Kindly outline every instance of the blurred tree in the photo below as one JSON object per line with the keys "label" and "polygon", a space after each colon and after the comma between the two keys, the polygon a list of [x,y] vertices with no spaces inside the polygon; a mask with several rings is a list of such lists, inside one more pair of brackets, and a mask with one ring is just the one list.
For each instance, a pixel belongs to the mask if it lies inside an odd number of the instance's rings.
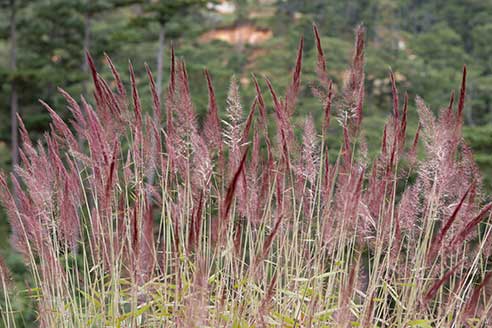
{"label": "blurred tree", "polygon": [[[11,150],[12,166],[15,167],[18,163],[19,152],[18,147],[18,129],[17,125],[18,105],[18,101],[17,88],[15,78],[12,78],[11,85],[11,108],[10,112],[11,120]],[[9,26],[10,24],[10,63],[9,68],[12,74],[16,74],[17,68],[17,4],[15,0],[10,0],[10,10],[11,12]]]}
{"label": "blurred tree", "polygon": [[19,91],[17,77],[18,79],[18,71],[17,67],[18,55],[18,13],[26,4],[26,2],[21,0],[0,0],[0,8],[5,8],[9,14],[8,23],[8,32],[4,36],[9,41],[9,62],[7,70],[8,77],[5,79],[8,83],[10,87],[10,94],[9,98],[10,106],[10,133],[11,165],[14,166],[18,164],[19,155],[18,148],[18,136],[17,115],[19,112],[19,102],[18,95]]}
{"label": "blurred tree", "polygon": [[[479,116],[481,119],[480,123],[484,124],[485,123],[492,124],[492,55],[492,23],[488,22],[475,26],[472,31],[473,51],[472,53],[476,59],[478,65],[474,65],[479,71],[475,85],[475,93],[473,98],[473,108],[474,116]],[[489,18],[492,19],[492,14]]]}
{"label": "blurred tree", "polygon": [[156,22],[158,25],[158,48],[156,56],[156,64],[157,68],[156,75],[156,86],[158,94],[162,94],[163,75],[164,65],[164,59],[166,32],[167,25],[177,17],[181,17],[188,14],[193,9],[203,8],[209,2],[204,0],[148,0],[143,2],[143,10],[147,15],[143,15],[135,18],[134,20],[136,24],[147,25]]}

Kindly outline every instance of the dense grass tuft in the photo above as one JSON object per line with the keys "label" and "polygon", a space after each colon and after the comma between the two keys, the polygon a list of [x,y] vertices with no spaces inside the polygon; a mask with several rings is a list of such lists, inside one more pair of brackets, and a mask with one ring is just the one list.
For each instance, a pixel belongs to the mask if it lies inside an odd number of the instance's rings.
{"label": "dense grass tuft", "polygon": [[[82,98],[80,103],[60,89],[74,118],[68,126],[48,104],[43,103],[53,119],[52,128],[37,145],[32,143],[20,119],[22,141],[21,164],[9,178],[1,177],[0,197],[11,221],[13,246],[23,255],[32,275],[31,293],[36,299],[40,327],[273,327],[412,327],[489,326],[492,303],[489,265],[492,248],[491,204],[484,204],[480,176],[470,150],[461,136],[466,68],[456,110],[453,97],[436,117],[419,97],[416,101],[421,124],[411,144],[406,144],[408,96],[401,97],[391,72],[393,107],[382,134],[379,156],[369,160],[362,128],[364,97],[364,28],[357,28],[353,59],[345,85],[335,87],[330,80],[318,31],[314,29],[318,57],[316,71],[319,82],[311,87],[325,116],[319,133],[311,115],[300,128],[291,124],[300,90],[304,39],[300,40],[291,82],[282,98],[269,79],[264,81],[270,96],[262,94],[262,84],[253,76],[257,95],[247,114],[243,109],[236,80],[232,79],[224,115],[220,115],[210,72],[204,71],[209,93],[209,108],[202,128],[197,121],[184,62],[172,56],[170,77],[163,108],[150,71],[147,67],[153,106],[151,114],[142,108],[133,69],[130,64],[131,85],[128,92],[110,59],[106,58],[115,81],[109,84],[98,74],[89,53],[88,58],[94,82],[94,106]],[[5,327],[14,327],[6,267],[0,261],[0,273],[5,299],[2,317]],[[336,158],[329,158],[327,139],[333,117],[343,130],[343,141]],[[424,145],[425,155],[417,158],[417,145]],[[273,105],[272,121],[266,99],[271,97]],[[302,138],[296,137],[295,129],[302,128]]]}

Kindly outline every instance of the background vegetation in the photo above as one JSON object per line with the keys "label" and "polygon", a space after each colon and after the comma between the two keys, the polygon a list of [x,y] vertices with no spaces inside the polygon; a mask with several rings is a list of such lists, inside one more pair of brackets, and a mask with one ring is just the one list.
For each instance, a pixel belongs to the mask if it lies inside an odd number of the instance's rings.
{"label": "background vegetation", "polygon": [[[492,4],[486,1],[438,0],[427,1],[409,0],[373,0],[357,1],[245,0],[213,2],[194,0],[160,1],[126,0],[2,0],[0,6],[0,119],[5,123],[0,126],[0,161],[3,169],[9,169],[15,160],[12,155],[17,136],[11,133],[12,94],[17,94],[16,109],[21,115],[32,138],[37,139],[46,131],[50,123],[49,113],[37,102],[41,97],[65,118],[70,117],[64,101],[57,91],[58,85],[74,95],[92,93],[92,85],[83,49],[89,49],[98,67],[103,67],[105,51],[118,67],[125,67],[129,58],[134,64],[144,109],[151,110],[151,97],[146,86],[144,61],[153,69],[158,88],[166,84],[169,68],[169,46],[173,41],[178,56],[186,59],[194,102],[201,122],[207,106],[207,90],[203,74],[205,66],[213,75],[219,106],[222,115],[231,74],[235,74],[239,82],[244,105],[251,103],[255,93],[249,74],[272,77],[280,90],[289,83],[299,35],[305,35],[305,67],[313,68],[316,58],[314,39],[311,30],[313,21],[318,24],[325,49],[328,68],[336,91],[346,78],[346,67],[350,60],[354,27],[363,21],[367,30],[365,119],[363,127],[370,145],[376,145],[387,114],[391,108],[390,63],[401,91],[407,91],[411,101],[419,94],[435,113],[449,100],[449,90],[458,89],[461,77],[461,67],[466,62],[468,69],[468,97],[464,113],[464,136],[474,151],[476,160],[481,167],[486,191],[492,189],[492,58]],[[300,93],[299,104],[293,122],[301,127],[305,113],[312,113],[317,125],[321,125],[322,112],[317,101],[310,96],[309,83],[315,79],[314,71],[307,69],[303,74],[304,85]],[[7,222],[2,216],[0,248],[14,274],[21,276],[26,273],[18,257],[9,251]],[[413,135],[418,123],[414,102],[409,101],[408,135]],[[333,123],[329,141],[339,145],[342,136],[341,131]],[[101,70],[102,76],[110,76],[109,70]],[[123,79],[128,80],[128,73],[122,70]],[[373,157],[377,149],[369,148]]]}

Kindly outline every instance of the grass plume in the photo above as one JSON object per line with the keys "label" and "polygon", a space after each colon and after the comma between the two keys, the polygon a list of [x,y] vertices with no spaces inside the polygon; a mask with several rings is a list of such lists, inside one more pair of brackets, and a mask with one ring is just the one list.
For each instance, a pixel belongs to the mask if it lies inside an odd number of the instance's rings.
{"label": "grass plume", "polygon": [[[20,119],[22,141],[21,162],[12,175],[0,175],[0,197],[12,227],[12,244],[23,256],[33,278],[28,287],[35,295],[39,327],[245,327],[254,326],[317,327],[361,325],[365,327],[450,326],[491,326],[492,296],[490,292],[491,216],[492,203],[484,206],[479,174],[470,152],[461,135],[462,115],[466,92],[466,66],[456,113],[453,107],[454,98],[436,117],[421,98],[416,99],[420,124],[410,146],[405,144],[409,101],[405,94],[402,108],[394,73],[390,72],[392,102],[387,123],[382,127],[380,153],[373,159],[368,159],[362,125],[364,101],[364,27],[358,27],[348,82],[338,87],[330,80],[317,27],[313,26],[317,53],[316,74],[319,81],[312,89],[324,116],[320,134],[311,115],[306,117],[301,140],[295,134],[298,127],[291,123],[302,86],[304,39],[300,39],[291,82],[282,97],[268,78],[264,81],[269,93],[265,98],[259,81],[253,76],[256,96],[245,118],[236,79],[231,80],[225,118],[222,122],[210,72],[204,72],[209,96],[204,128],[200,128],[191,95],[185,63],[172,52],[170,77],[165,99],[160,100],[150,68],[146,67],[152,98],[152,112],[143,109],[133,67],[130,62],[130,93],[109,57],[105,57],[115,82],[110,84],[101,77],[91,56],[86,54],[95,88],[94,105],[82,98],[80,103],[60,89],[74,118],[66,124],[47,103],[42,102],[53,120],[52,128],[39,143],[32,142]],[[334,114],[343,130],[343,142],[335,159],[328,156],[327,134]],[[0,280],[5,299],[2,318],[5,327],[14,327],[7,272],[0,258]],[[423,143],[424,156],[417,158],[417,148]],[[276,124],[276,135],[272,136],[268,125]],[[274,111],[272,123],[268,121],[269,111]]]}

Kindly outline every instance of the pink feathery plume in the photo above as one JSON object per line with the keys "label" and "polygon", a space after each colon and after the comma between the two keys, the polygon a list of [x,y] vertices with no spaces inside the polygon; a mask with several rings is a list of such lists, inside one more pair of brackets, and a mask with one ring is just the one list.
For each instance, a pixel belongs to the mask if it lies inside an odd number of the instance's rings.
{"label": "pink feathery plume", "polygon": [[417,151],[417,147],[418,145],[420,132],[421,128],[421,124],[419,123],[414,137],[412,145],[409,151],[407,156],[410,164],[412,166],[414,165],[416,161]]}
{"label": "pink feathery plume", "polygon": [[466,65],[464,65],[463,68],[463,73],[461,85],[459,101],[458,102],[458,109],[457,111],[458,121],[457,123],[461,125],[462,124],[463,116],[464,105],[466,93],[466,78],[467,72]]}
{"label": "pink feathery plume", "polygon": [[[49,113],[51,118],[52,118],[54,126],[54,129],[64,137],[71,148],[77,151],[79,151],[79,147],[77,142],[75,138],[69,128],[66,124],[54,110],[46,103],[42,100],[38,100],[45,108]],[[25,129],[25,127],[22,128]]]}
{"label": "pink feathery plume", "polygon": [[482,282],[477,286],[475,288],[473,292],[471,297],[467,303],[464,310],[465,314],[466,317],[473,316],[475,313],[477,309],[477,305],[480,297],[480,294],[483,289],[487,284],[488,282],[492,277],[492,272],[488,272],[485,276]]}
{"label": "pink feathery plume", "polygon": [[262,126],[266,126],[267,119],[266,116],[266,106],[264,101],[262,92],[260,88],[257,80],[255,76],[253,74],[253,79],[255,86],[256,96],[258,104],[259,110],[260,115],[262,119],[260,122]]}
{"label": "pink feathery plume", "polygon": [[284,111],[282,104],[278,98],[276,93],[270,81],[266,78],[266,82],[271,94],[273,99],[275,112],[276,114],[278,134],[281,140],[282,154],[285,162],[287,166],[288,171],[290,167],[289,150],[289,141],[292,141],[294,139],[293,134],[292,127],[289,122],[289,119],[287,115]]}
{"label": "pink feathery plume", "polygon": [[171,58],[170,77],[170,81],[169,88],[171,93],[174,93],[176,88],[176,62],[174,45],[172,43],[171,46]]}
{"label": "pink feathery plume", "polygon": [[87,123],[82,111],[82,110],[78,104],[66,91],[59,87],[58,90],[66,100],[68,104],[68,109],[72,114],[75,119],[70,121],[71,124],[77,132],[79,138],[84,136],[84,131],[86,127]]}
{"label": "pink feathery plume", "polygon": [[323,183],[322,194],[324,202],[325,203],[326,203],[330,196],[330,194],[332,186],[334,179],[335,170],[331,167],[329,160],[329,155],[326,151],[324,165]]}
{"label": "pink feathery plume", "polygon": [[118,161],[119,143],[117,139],[114,139],[113,153],[111,157],[111,162],[109,168],[105,185],[104,199],[102,202],[103,208],[109,212],[106,214],[110,215],[110,209],[111,193],[113,189],[116,179],[115,174],[116,176]]}
{"label": "pink feathery plume", "polygon": [[231,174],[238,166],[241,156],[241,151],[243,116],[243,109],[241,103],[239,92],[239,87],[236,79],[233,75],[227,96],[227,105],[226,109],[227,115],[226,128],[224,132],[224,141],[229,150],[229,164],[232,168]]}
{"label": "pink feathery plume", "polygon": [[[267,158],[264,164],[264,168],[262,176],[261,174],[260,191],[258,201],[260,204],[264,204],[266,201],[270,192],[272,176],[274,176],[274,171],[275,169],[271,143],[269,139],[265,137],[265,141],[267,150]],[[254,153],[253,156],[254,159]]]}
{"label": "pink feathery plume", "polygon": [[247,198],[248,218],[255,226],[259,226],[261,219],[261,213],[263,205],[261,200],[262,194],[260,188],[259,181],[260,183],[260,177],[262,174],[266,175],[269,173],[260,171],[260,135],[258,130],[254,130],[252,145],[252,151],[250,163],[248,173],[248,194]]}
{"label": "pink feathery plume", "polygon": [[356,36],[355,47],[352,62],[352,67],[349,87],[350,85],[351,90],[357,90],[359,87],[363,78],[364,74],[363,69],[364,71],[364,38],[365,30],[363,26],[359,25],[356,30]]}
{"label": "pink feathery plume", "polygon": [[292,74],[292,80],[290,85],[287,90],[285,98],[285,110],[288,117],[291,117],[294,111],[295,106],[299,92],[301,79],[302,63],[304,40],[302,36],[299,42],[298,51],[295,69]]}
{"label": "pink feathery plume", "polygon": [[222,228],[220,229],[222,233],[225,228],[226,229],[229,218],[230,209],[231,209],[234,197],[238,183],[244,169],[248,151],[249,145],[245,150],[239,165],[237,169],[231,182],[229,183],[223,203],[222,210],[222,218],[220,223]]}
{"label": "pink feathery plume", "polygon": [[0,256],[0,281],[2,284],[2,288],[4,284],[5,286],[6,284],[7,288],[11,287],[11,283],[10,285],[12,275],[4,260],[2,256]]}
{"label": "pink feathery plume", "polygon": [[209,151],[205,142],[202,137],[198,134],[192,134],[190,142],[194,153],[193,156],[192,165],[193,171],[191,172],[192,182],[192,189],[194,196],[198,195],[198,191],[200,191],[204,189],[208,189],[209,184],[212,173],[213,164],[210,155]]}
{"label": "pink feathery plume", "polygon": [[161,107],[160,96],[157,92],[154,78],[153,77],[152,73],[149,66],[145,63],[145,67],[149,81],[150,88],[152,96],[153,104],[153,118],[155,122],[155,123],[160,125],[161,115]]}
{"label": "pink feathery plume", "polygon": [[395,124],[398,122],[399,118],[399,106],[398,91],[396,85],[395,77],[393,71],[390,71],[391,88],[392,92],[393,106],[393,112]]}
{"label": "pink feathery plume", "polygon": [[33,148],[33,145],[28,132],[22,119],[18,112],[17,114],[17,118],[19,125],[19,129],[21,138],[23,145],[24,148],[29,147],[29,148]]}
{"label": "pink feathery plume", "polygon": [[[350,198],[349,208],[347,213],[347,217],[355,219],[358,213],[360,199],[362,195],[362,190],[365,173],[365,168],[362,168],[362,169],[356,181],[354,175],[354,179],[350,179],[352,182],[352,187],[353,189],[352,194]],[[356,182],[354,186],[353,182]]]}
{"label": "pink feathery plume", "polygon": [[332,90],[333,85],[332,81],[328,81],[328,93],[326,103],[324,109],[324,119],[323,130],[323,134],[326,135],[326,131],[328,130],[330,123],[332,105],[333,97],[333,88]]}
{"label": "pink feathery plume", "polygon": [[464,241],[466,237],[473,229],[475,227],[484,219],[487,218],[487,214],[492,208],[492,202],[483,207],[479,214],[473,219],[467,223],[457,235],[450,241],[449,246],[452,247]]}
{"label": "pink feathery plume", "polygon": [[409,94],[405,93],[404,101],[403,110],[400,126],[398,132],[398,137],[399,153],[401,153],[402,152],[405,145],[407,123],[408,107],[408,95]]}
{"label": "pink feathery plume", "polygon": [[274,240],[276,235],[277,235],[279,229],[282,222],[283,216],[282,214],[278,214],[276,219],[275,224],[269,235],[268,235],[263,244],[262,251],[260,259],[260,261],[266,258]]}
{"label": "pink feathery plume", "polygon": [[203,200],[203,192],[200,192],[199,200],[193,211],[191,219],[191,226],[189,230],[188,242],[189,244],[188,248],[191,250],[196,250],[198,246],[200,239],[200,234],[202,222]]}
{"label": "pink feathery plume", "polygon": [[344,126],[343,129],[343,145],[342,154],[344,161],[344,167],[346,168],[350,167],[352,160],[352,154],[350,142],[349,132],[346,126]]}
{"label": "pink feathery plume", "polygon": [[386,178],[390,179],[391,178],[391,174],[395,168],[397,152],[398,135],[394,133],[393,138],[393,142],[392,144],[390,158],[387,164],[387,169],[386,174],[387,172]]}
{"label": "pink feathery plume", "polygon": [[448,111],[450,111],[450,113],[453,109],[455,94],[454,90],[452,90],[450,96],[449,104],[448,107]]}
{"label": "pink feathery plume", "polygon": [[129,64],[129,69],[131,82],[132,96],[134,109],[135,113],[136,123],[136,129],[140,131],[142,124],[142,112],[140,99],[139,94],[137,88],[136,80],[132,63],[130,61]]}
{"label": "pink feathery plume", "polygon": [[285,114],[284,113],[282,104],[275,91],[269,79],[266,78],[265,80],[272,96],[272,97],[274,104],[274,108],[277,115],[277,117],[280,122],[280,123],[285,124],[285,122],[284,122],[287,118]]}
{"label": "pink feathery plume", "polygon": [[181,60],[178,66],[177,87],[179,91],[180,100],[180,109],[177,113],[177,117],[180,121],[186,128],[188,133],[194,134],[197,130],[196,121],[196,117],[194,108],[191,96],[188,75],[186,68],[185,62]]}
{"label": "pink feathery plume", "polygon": [[303,143],[302,153],[301,157],[303,162],[301,168],[301,174],[306,177],[311,184],[315,183],[316,176],[318,169],[318,160],[319,160],[316,147],[317,147],[317,134],[312,115],[308,115],[306,119],[304,124]]}
{"label": "pink feathery plume", "polygon": [[208,111],[203,130],[204,130],[204,135],[208,143],[209,147],[218,147],[220,150],[222,147],[222,130],[220,125],[220,121],[218,113],[218,108],[217,106],[215,93],[211,77],[209,71],[205,69],[204,72],[207,81],[208,93]]}
{"label": "pink feathery plume", "polygon": [[465,200],[469,193],[474,187],[474,182],[468,188],[461,198],[458,204],[445,224],[434,238],[431,243],[427,256],[427,262],[430,263],[430,261],[434,259],[441,247],[444,238],[446,234],[449,230],[456,219],[461,208],[465,201]]}
{"label": "pink feathery plume", "polygon": [[185,62],[182,58],[179,62],[179,66],[178,79],[182,80],[178,83],[181,83],[181,91],[185,93],[187,96],[190,95],[190,91],[188,75]]}
{"label": "pink feathery plume", "polygon": [[110,116],[106,110],[102,118],[111,122],[121,120],[122,109],[121,108],[121,100],[118,100],[116,95],[113,92],[108,84],[105,80],[101,78],[100,81],[102,89],[103,95],[103,103],[105,108],[110,110],[111,115]]}
{"label": "pink feathery plume", "polygon": [[447,271],[445,275],[431,286],[431,287],[424,296],[422,302],[423,306],[425,307],[434,297],[438,291],[441,286],[445,283],[458,268],[463,262],[463,260],[458,262],[455,266],[448,271]]}
{"label": "pink feathery plume", "polygon": [[87,129],[84,130],[85,136],[87,138],[92,159],[99,165],[103,166],[109,164],[108,160],[109,146],[106,144],[104,136],[104,129],[97,115],[92,108],[86,101],[82,96],[82,104],[86,114],[87,125]]}
{"label": "pink feathery plume", "polygon": [[107,62],[109,66],[117,86],[118,92],[123,102],[126,98],[126,92],[119,73],[115,67],[110,57],[106,54],[104,54]]}
{"label": "pink feathery plume", "polygon": [[139,249],[140,249],[139,260],[139,266],[140,270],[139,275],[140,285],[147,281],[150,277],[153,271],[156,264],[156,255],[154,239],[153,217],[152,214],[152,206],[149,204],[143,215],[142,220],[142,228]]}
{"label": "pink feathery plume", "polygon": [[345,89],[345,100],[350,108],[351,122],[353,123],[351,127],[351,132],[354,136],[358,133],[362,119],[362,113],[364,97],[364,38],[365,30],[363,26],[359,25],[356,30],[356,37],[354,50],[348,83]]}
{"label": "pink feathery plume", "polygon": [[176,62],[174,48],[171,44],[171,49],[170,78],[169,82],[167,95],[166,100],[166,125],[168,136],[172,136],[174,132],[173,115],[173,109],[177,100],[176,93]]}
{"label": "pink feathery plume", "polygon": [[155,175],[159,167],[159,160],[161,160],[162,154],[159,150],[161,146],[160,134],[159,129],[156,125],[155,120],[149,116],[151,115],[146,115],[145,120],[145,130],[146,132],[143,136],[141,146],[141,150],[143,162],[143,167],[142,167],[144,175],[146,178],[146,190],[147,198],[150,200],[152,196],[152,193],[155,193],[154,182]]}
{"label": "pink feathery plume", "polygon": [[355,131],[356,133],[359,129],[362,122],[363,114],[363,107],[365,96],[364,82],[364,78],[362,78],[357,94],[357,100],[355,114]]}
{"label": "pink feathery plume", "polygon": [[275,175],[276,198],[277,202],[277,213],[278,213],[282,214],[284,210],[284,184],[283,175],[279,173],[280,174]]}
{"label": "pink feathery plume", "polygon": [[86,57],[92,76],[95,88],[95,96],[96,102],[98,106],[102,104],[102,102],[103,96],[99,78],[98,75],[93,59],[88,51],[86,49],[85,54],[86,52]]}
{"label": "pink feathery plume", "polygon": [[76,205],[72,200],[73,195],[71,191],[71,187],[69,184],[69,180],[65,180],[63,191],[60,196],[60,211],[59,228],[63,239],[65,240],[72,251],[76,250],[76,245],[79,237],[80,231],[80,222],[78,214]]}
{"label": "pink feathery plume", "polygon": [[245,123],[241,144],[243,145],[247,143],[248,142],[249,134],[253,120],[253,118],[255,111],[257,103],[257,99],[256,97],[251,106],[250,112],[248,114],[247,119]]}
{"label": "pink feathery plume", "polygon": [[140,97],[138,92],[136,80],[132,63],[129,61],[129,68],[131,83],[132,94],[133,104],[135,115],[135,119],[136,121],[133,128],[134,135],[134,139],[132,143],[133,158],[138,168],[139,167],[143,166],[143,155],[141,149],[141,144],[143,140],[143,130],[142,111]]}
{"label": "pink feathery plume", "polygon": [[[29,254],[29,248],[28,241],[25,237],[24,230],[28,235],[33,232],[32,227],[27,226],[30,229],[25,229],[26,224],[21,217],[19,208],[24,203],[23,199],[24,194],[22,190],[17,187],[13,180],[13,184],[16,191],[16,197],[15,199],[10,190],[6,177],[0,172],[0,200],[8,215],[9,222],[12,230],[12,241],[13,247],[26,256]],[[29,221],[29,216],[25,218]],[[16,201],[17,197],[18,201]]]}
{"label": "pink feathery plume", "polygon": [[313,32],[314,32],[317,51],[317,60],[316,71],[318,78],[318,79],[323,87],[330,90],[330,86],[331,82],[328,77],[326,65],[326,61],[322,47],[319,33],[318,28],[315,23],[314,25],[313,23]]}

